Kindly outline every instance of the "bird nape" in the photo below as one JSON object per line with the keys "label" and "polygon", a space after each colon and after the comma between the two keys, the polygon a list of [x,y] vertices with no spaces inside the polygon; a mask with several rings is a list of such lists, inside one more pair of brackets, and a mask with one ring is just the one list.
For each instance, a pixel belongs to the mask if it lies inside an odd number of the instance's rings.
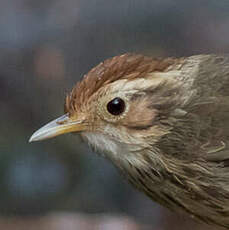
{"label": "bird nape", "polygon": [[51,122],[33,134],[30,141],[42,140],[69,132],[78,132],[88,144],[111,161],[125,176],[134,186],[156,201],[172,210],[179,211],[184,211],[197,218],[207,223],[225,227],[229,229],[229,147],[229,57],[225,55],[201,55],[179,58],[153,58],[132,54],[124,54],[104,61],[95,67],[77,84],[66,98],[65,109],[65,115]]}

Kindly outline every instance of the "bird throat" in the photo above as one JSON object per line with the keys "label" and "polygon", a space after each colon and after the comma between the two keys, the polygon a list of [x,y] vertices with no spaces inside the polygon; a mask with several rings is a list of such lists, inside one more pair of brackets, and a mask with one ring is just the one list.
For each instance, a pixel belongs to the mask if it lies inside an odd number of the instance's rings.
{"label": "bird throat", "polygon": [[89,145],[92,149],[100,155],[101,155],[113,161],[121,161],[125,159],[126,158],[130,160],[130,159],[135,156],[131,153],[133,152],[140,151],[139,146],[135,145],[131,145],[131,146],[125,143],[120,142],[111,137],[111,136],[97,132],[84,132],[81,134],[83,138]]}
{"label": "bird throat", "polygon": [[[125,143],[118,142],[118,141],[107,135],[91,132],[85,132],[81,134],[83,138],[89,145],[94,151],[108,159],[118,168],[119,168],[131,183],[138,187],[142,184],[142,180],[149,180],[151,184],[154,182],[157,184],[161,182],[162,176],[160,173],[161,169],[161,165],[158,160],[157,153],[152,151],[152,147],[149,155],[147,152],[147,149],[144,149],[137,145],[129,145],[129,146]],[[150,154],[150,158],[146,158],[143,156],[149,156]],[[133,180],[133,178],[137,179],[138,180]]]}

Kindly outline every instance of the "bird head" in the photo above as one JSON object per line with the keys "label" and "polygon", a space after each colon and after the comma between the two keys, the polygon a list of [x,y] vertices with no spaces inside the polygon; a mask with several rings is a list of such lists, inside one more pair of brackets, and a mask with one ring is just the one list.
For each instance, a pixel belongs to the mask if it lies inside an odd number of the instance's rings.
{"label": "bird head", "polygon": [[53,137],[62,134],[72,132],[79,132],[87,142],[99,152],[107,153],[111,157],[121,157],[120,154],[134,152],[138,152],[143,149],[149,148],[164,135],[169,132],[168,120],[171,114],[176,108],[179,95],[180,97],[179,86],[172,78],[176,73],[173,68],[182,60],[169,58],[165,59],[154,59],[140,55],[128,54],[124,54],[107,60],[93,68],[79,83],[77,83],[71,92],[66,98],[65,107],[65,115],[49,123],[34,133],[29,141],[37,141]]}

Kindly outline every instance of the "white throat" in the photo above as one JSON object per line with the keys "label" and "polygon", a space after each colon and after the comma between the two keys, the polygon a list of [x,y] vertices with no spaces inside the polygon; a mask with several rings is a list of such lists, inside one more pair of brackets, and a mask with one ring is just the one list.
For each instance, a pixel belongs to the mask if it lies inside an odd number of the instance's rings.
{"label": "white throat", "polygon": [[112,138],[110,136],[99,133],[91,132],[84,132],[81,134],[84,140],[97,152],[107,157],[112,158],[118,158],[118,155],[124,151],[125,150],[121,147],[124,146],[120,143],[119,143]]}
{"label": "white throat", "polygon": [[128,146],[127,144],[119,142],[114,139],[108,135],[103,134],[94,132],[84,132],[81,134],[84,140],[97,152],[101,155],[111,160],[115,165],[119,167],[128,169],[130,166],[130,164],[140,167],[144,167],[145,163],[145,162],[140,160],[141,158],[136,156],[138,155],[136,154],[143,154],[143,148],[141,151],[138,145],[134,145]]}

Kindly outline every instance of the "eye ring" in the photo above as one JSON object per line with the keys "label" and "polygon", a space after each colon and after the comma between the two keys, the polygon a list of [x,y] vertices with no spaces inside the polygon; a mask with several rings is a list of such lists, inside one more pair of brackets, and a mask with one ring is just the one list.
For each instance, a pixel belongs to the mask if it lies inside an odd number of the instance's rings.
{"label": "eye ring", "polygon": [[125,110],[126,106],[124,100],[119,97],[117,97],[113,99],[107,103],[107,111],[111,114],[115,116],[121,115]]}

